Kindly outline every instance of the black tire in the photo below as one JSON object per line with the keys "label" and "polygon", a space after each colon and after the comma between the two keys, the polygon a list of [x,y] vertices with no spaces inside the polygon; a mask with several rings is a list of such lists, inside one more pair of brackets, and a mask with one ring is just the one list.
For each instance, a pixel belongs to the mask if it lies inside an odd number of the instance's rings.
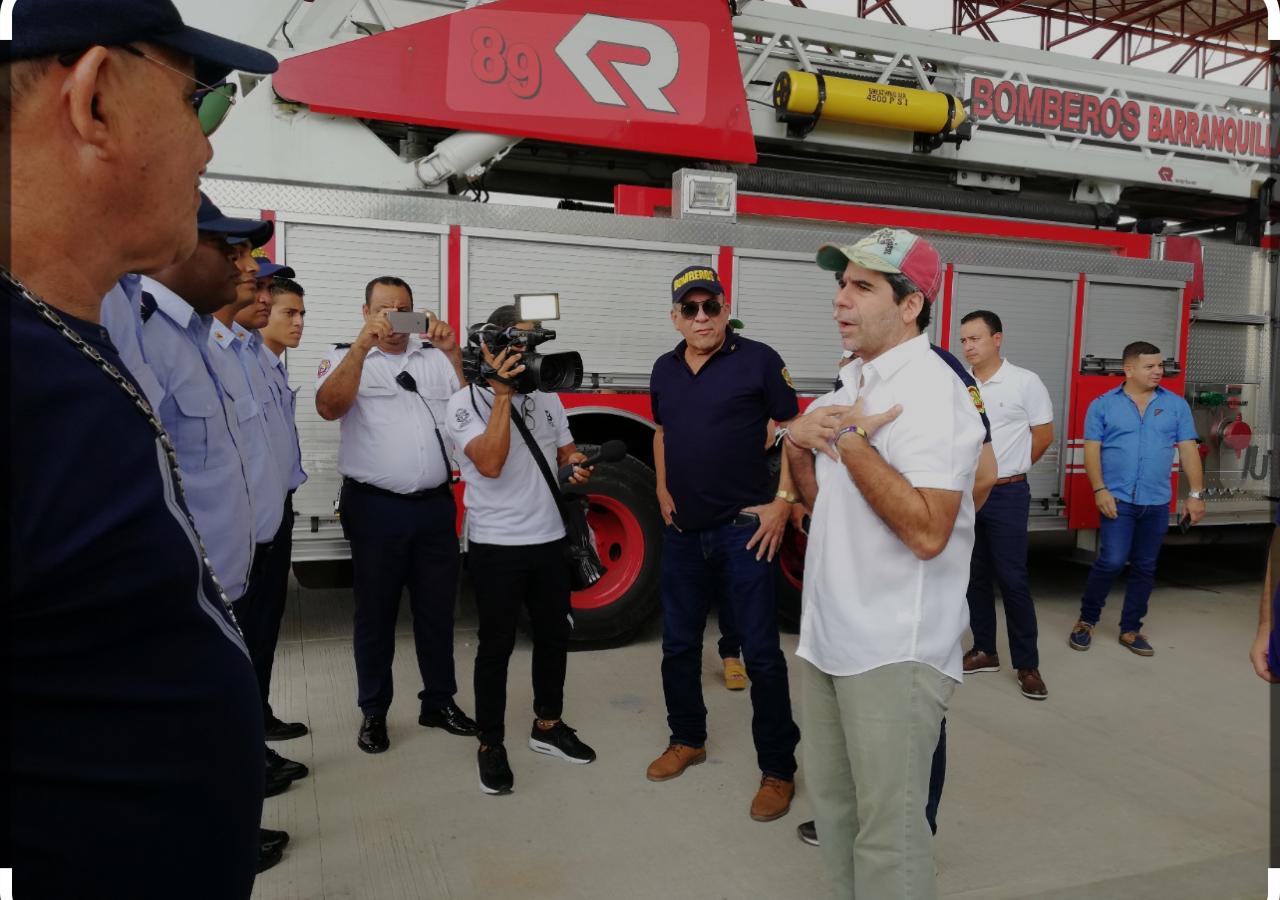
{"label": "black tire", "polygon": [[[659,579],[662,538],[662,519],[656,496],[654,471],[634,457],[628,456],[621,461],[597,465],[588,486],[569,489],[569,493],[586,494],[590,503],[588,518],[596,535],[601,560],[608,571],[597,585],[572,595],[574,622],[573,639],[575,643],[626,642],[656,611],[659,604]],[[579,449],[589,454],[596,448],[579,444]]]}
{"label": "black tire", "polygon": [[782,630],[792,633],[798,632],[800,628],[802,584],[805,551],[807,546],[807,536],[788,525],[778,556],[775,583],[777,618],[779,626]]}

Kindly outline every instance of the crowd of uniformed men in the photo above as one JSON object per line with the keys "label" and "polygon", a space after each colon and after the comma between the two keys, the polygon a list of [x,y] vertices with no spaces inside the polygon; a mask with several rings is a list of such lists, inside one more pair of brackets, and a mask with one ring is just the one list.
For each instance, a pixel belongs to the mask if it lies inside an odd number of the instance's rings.
{"label": "crowd of uniformed men", "polygon": [[[14,700],[14,803],[7,836],[24,896],[247,897],[256,873],[280,860],[288,834],[259,828],[262,802],[308,772],[263,744],[307,734],[307,725],[277,718],[267,696],[288,584],[293,493],[305,479],[285,354],[302,338],[306,295],[294,272],[254,253],[271,239],[272,223],[226,216],[196,187],[229,96],[217,86],[230,70],[272,72],[271,56],[183,26],[169,0],[54,0],[17,5],[7,132],[13,148],[13,243],[2,281],[10,310]],[[671,736],[646,777],[666,782],[708,756],[700,661],[708,610],[721,609],[727,686],[750,684],[760,781],[749,808],[753,820],[774,821],[791,808],[800,739],[776,622],[773,561],[786,528],[810,519],[799,649],[805,765],[816,820],[798,827],[803,840],[821,844],[839,897],[935,897],[932,837],[945,767],[945,709],[963,674],[999,671],[993,585],[1003,594],[1013,664],[1023,696],[1045,700],[1027,572],[1028,472],[1053,441],[1053,404],[1037,375],[1002,358],[1003,323],[992,311],[970,311],[959,326],[966,367],[924,335],[944,272],[937,250],[917,234],[884,228],[850,246],[822,246],[816,263],[837,276],[833,317],[845,350],[835,388],[802,413],[784,363],[773,349],[729,327],[729,302],[714,270],[694,265],[673,278],[669,316],[682,340],[654,363],[651,386],[658,502],[663,516],[661,674]],[[372,278],[362,299],[363,329],[324,357],[317,374],[317,412],[340,423],[341,522],[353,556],[360,750],[386,752],[395,620],[407,587],[421,684],[419,723],[476,738],[479,788],[491,794],[515,789],[504,731],[507,671],[522,607],[532,624],[534,709],[529,748],[580,765],[596,754],[562,718],[572,615],[559,491],[539,470],[561,469],[565,485],[590,479],[556,394],[517,390],[521,345],[485,357],[497,376],[467,384],[454,329],[432,316],[419,337],[395,330],[389,313],[412,310],[412,286],[392,274]],[[1085,462],[1102,517],[1102,544],[1069,645],[1087,651],[1114,574],[1132,564],[1118,639],[1136,655],[1155,652],[1140,631],[1170,500],[1169,463],[1175,447],[1193,490],[1185,512],[1200,519],[1202,477],[1186,402],[1160,387],[1160,350],[1138,341],[1125,350],[1125,382],[1093,403],[1086,427]],[[467,486],[470,567],[479,619],[474,722],[454,701],[453,619],[459,558],[451,477],[455,461]],[[496,329],[527,328],[511,306],[489,317]],[[778,484],[767,473],[767,447],[784,448]]]}

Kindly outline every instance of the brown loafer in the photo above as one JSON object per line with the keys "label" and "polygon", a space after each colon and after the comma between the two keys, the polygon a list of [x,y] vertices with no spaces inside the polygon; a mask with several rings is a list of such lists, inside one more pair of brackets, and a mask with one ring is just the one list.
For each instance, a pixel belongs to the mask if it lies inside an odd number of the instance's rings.
{"label": "brown loafer", "polygon": [[962,667],[964,675],[1000,671],[1000,662],[998,654],[985,652],[974,648],[962,656]]}
{"label": "brown loafer", "polygon": [[648,780],[658,782],[669,780],[680,776],[690,766],[702,763],[706,760],[706,751],[702,748],[695,748],[680,744],[673,743],[656,759],[649,765],[646,773]]}
{"label": "brown loafer", "polygon": [[789,810],[795,791],[794,781],[781,779],[773,776],[762,775],[760,786],[751,804],[750,813],[752,820],[764,822],[775,820],[785,815]]}
{"label": "brown loafer", "polygon": [[1043,700],[1047,698],[1047,689],[1037,669],[1032,667],[1027,669],[1019,669],[1017,675],[1019,685],[1023,696],[1035,700]]}

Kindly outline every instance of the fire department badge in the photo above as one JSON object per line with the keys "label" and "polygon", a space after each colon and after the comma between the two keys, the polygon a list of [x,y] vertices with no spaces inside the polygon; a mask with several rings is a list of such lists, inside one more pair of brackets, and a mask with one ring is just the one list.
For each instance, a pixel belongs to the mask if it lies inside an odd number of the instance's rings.
{"label": "fire department badge", "polygon": [[324,358],[319,364],[317,372],[317,378],[321,378],[329,371],[331,364],[329,358]]}
{"label": "fire department badge", "polygon": [[794,390],[794,384],[787,368],[784,366],[781,371],[782,378],[788,386]]}
{"label": "fire department badge", "polygon": [[977,386],[968,386],[968,392],[975,407],[980,414],[985,415],[986,411],[985,406]]}
{"label": "fire department badge", "polygon": [[458,409],[455,415],[456,428],[460,430],[466,427],[469,423],[471,419],[471,411],[464,409]]}

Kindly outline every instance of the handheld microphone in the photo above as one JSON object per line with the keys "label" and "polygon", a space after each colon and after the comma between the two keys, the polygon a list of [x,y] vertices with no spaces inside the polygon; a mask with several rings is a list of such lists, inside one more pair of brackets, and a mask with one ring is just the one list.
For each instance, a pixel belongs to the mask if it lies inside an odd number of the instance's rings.
{"label": "handheld microphone", "polygon": [[586,468],[601,462],[614,462],[619,461],[627,455],[627,448],[624,442],[617,440],[611,440],[603,443],[597,452],[590,455],[580,463],[567,465],[560,468],[558,472],[558,479],[563,484],[567,484],[576,466]]}
{"label": "handheld microphone", "polygon": [[396,375],[395,380],[398,385],[405,390],[414,393],[418,393],[416,381],[408,371],[401,371]]}

